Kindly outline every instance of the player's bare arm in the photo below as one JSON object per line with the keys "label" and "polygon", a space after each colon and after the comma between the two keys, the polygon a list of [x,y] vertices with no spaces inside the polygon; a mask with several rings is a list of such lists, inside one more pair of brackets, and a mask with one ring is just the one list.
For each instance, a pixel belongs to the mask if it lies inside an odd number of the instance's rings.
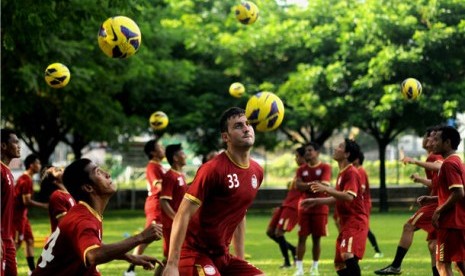
{"label": "player's bare arm", "polygon": [[170,246],[167,263],[163,273],[164,276],[175,276],[179,275],[178,265],[180,257],[181,249],[183,243],[185,239],[186,234],[189,222],[196,211],[199,209],[200,205],[197,203],[190,200],[185,197],[182,201],[176,214],[173,221],[170,242]]}
{"label": "player's bare arm", "polygon": [[459,200],[463,200],[463,199],[465,195],[464,189],[461,187],[454,187],[452,188],[451,189],[451,194],[443,205],[439,206],[438,207],[435,211],[432,218],[432,222],[434,227],[438,228],[439,224],[440,215],[455,206],[455,205]]}
{"label": "player's bare arm", "polygon": [[24,205],[29,207],[30,206],[38,207],[46,209],[48,209],[48,203],[44,203],[36,201],[32,199],[31,194],[24,194],[23,197],[23,201]]}
{"label": "player's bare arm", "polygon": [[300,191],[309,191],[310,189],[309,182],[305,182],[299,177],[297,177],[296,180],[295,184],[297,189]]}
{"label": "player's bare arm", "polygon": [[425,169],[437,172],[441,167],[442,163],[440,162],[428,162],[417,160],[413,158],[409,157],[404,157],[401,161],[405,164],[412,164],[425,168]]}
{"label": "player's bare arm", "polygon": [[[128,238],[122,241],[110,244],[103,244],[99,247],[89,250],[86,255],[86,263],[89,265],[96,265],[104,263],[111,261],[115,259],[126,259],[125,253],[140,244],[152,242],[152,241],[161,239],[162,235],[162,225],[154,222],[140,233],[134,236]],[[150,266],[149,264],[145,263],[145,265]]]}
{"label": "player's bare arm", "polygon": [[169,200],[165,198],[160,198],[160,205],[163,212],[173,220],[176,213],[172,208],[170,204],[170,200]]}
{"label": "player's bare arm", "polygon": [[417,203],[421,206],[427,205],[433,203],[437,203],[438,199],[438,196],[430,196],[424,195],[417,198]]}
{"label": "player's bare arm", "polygon": [[418,173],[415,173],[410,176],[410,178],[416,183],[420,183],[426,186],[427,187],[431,188],[432,186],[432,181],[429,179],[422,177],[420,177]]}
{"label": "player's bare arm", "polygon": [[356,196],[349,191],[341,191],[343,192],[338,191],[332,187],[321,183],[317,183],[313,182],[311,185],[311,188],[313,192],[317,192],[326,193],[331,196],[338,200],[348,201],[352,201],[355,197]]}

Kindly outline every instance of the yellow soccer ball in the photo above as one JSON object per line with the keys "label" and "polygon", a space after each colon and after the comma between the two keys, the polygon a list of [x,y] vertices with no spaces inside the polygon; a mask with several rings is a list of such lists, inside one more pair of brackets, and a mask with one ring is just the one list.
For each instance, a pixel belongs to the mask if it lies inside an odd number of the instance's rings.
{"label": "yellow soccer ball", "polygon": [[260,92],[251,97],[248,101],[245,109],[246,115],[250,123],[254,126],[257,131],[266,132],[274,130],[280,126],[283,120],[285,111],[284,106],[282,101],[279,97],[274,94],[270,92]]}
{"label": "yellow soccer ball", "polygon": [[108,56],[114,58],[125,58],[134,55],[138,50],[141,44],[141,33],[137,24],[130,18],[123,16],[116,16],[109,18],[103,22],[98,33],[98,43],[101,50]]}
{"label": "yellow soccer ball", "polygon": [[236,98],[240,98],[245,92],[245,88],[243,84],[238,82],[234,82],[236,83],[231,84],[229,90],[230,95]]}
{"label": "yellow soccer ball", "polygon": [[422,86],[420,82],[414,78],[407,78],[402,82],[401,87],[401,92],[404,98],[408,100],[416,100],[422,93]]}
{"label": "yellow soccer ball", "polygon": [[70,72],[68,68],[64,65],[60,63],[53,63],[48,66],[45,71],[45,80],[47,84],[53,88],[60,88],[64,87],[69,83],[70,79]]}
{"label": "yellow soccer ball", "polygon": [[245,1],[235,7],[235,15],[238,21],[243,24],[248,25],[253,24],[257,19],[259,14],[259,10],[257,6],[252,2],[248,1]]}
{"label": "yellow soccer ball", "polygon": [[152,114],[151,115],[149,119],[150,127],[154,130],[161,130],[167,127],[169,120],[168,116],[163,112],[161,111],[157,111]]}

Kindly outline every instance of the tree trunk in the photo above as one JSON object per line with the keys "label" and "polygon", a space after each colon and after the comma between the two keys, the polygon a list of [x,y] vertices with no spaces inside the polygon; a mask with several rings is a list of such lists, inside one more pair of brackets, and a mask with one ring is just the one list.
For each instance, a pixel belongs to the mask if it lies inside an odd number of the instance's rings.
{"label": "tree trunk", "polygon": [[378,142],[379,156],[380,163],[379,172],[380,187],[379,192],[379,210],[381,213],[389,211],[388,197],[386,185],[386,169],[385,162],[387,142],[381,140]]}

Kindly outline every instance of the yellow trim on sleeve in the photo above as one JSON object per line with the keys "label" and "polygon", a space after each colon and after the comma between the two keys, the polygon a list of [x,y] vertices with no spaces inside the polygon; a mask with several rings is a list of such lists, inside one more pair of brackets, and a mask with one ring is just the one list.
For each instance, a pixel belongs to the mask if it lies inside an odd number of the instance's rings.
{"label": "yellow trim on sleeve", "polygon": [[61,213],[55,216],[56,219],[58,219],[66,215],[67,213],[68,212],[65,212]]}
{"label": "yellow trim on sleeve", "polygon": [[354,192],[350,190],[346,190],[345,192],[347,192],[349,194],[354,195],[352,196],[357,197],[357,193]]}
{"label": "yellow trim on sleeve", "polygon": [[190,201],[195,204],[200,206],[202,203],[202,201],[195,197],[187,193],[184,196],[184,198]]}
{"label": "yellow trim on sleeve", "polygon": [[463,190],[464,186],[463,184],[453,184],[449,186],[449,190],[455,188],[462,188]]}
{"label": "yellow trim on sleeve", "polygon": [[89,250],[90,250],[100,247],[99,245],[91,245],[93,246],[88,246],[90,247],[86,248],[83,254],[84,265],[87,267],[88,265],[87,266],[86,255]]}
{"label": "yellow trim on sleeve", "polygon": [[160,196],[160,199],[163,199],[172,200],[172,197],[168,196]]}

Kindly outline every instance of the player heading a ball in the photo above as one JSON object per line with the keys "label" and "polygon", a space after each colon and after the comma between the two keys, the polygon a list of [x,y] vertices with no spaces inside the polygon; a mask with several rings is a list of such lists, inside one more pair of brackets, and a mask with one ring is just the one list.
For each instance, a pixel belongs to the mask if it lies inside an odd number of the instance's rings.
{"label": "player heading a ball", "polygon": [[251,124],[255,127],[256,130],[262,132],[266,132],[274,130],[280,126],[283,120],[284,116],[284,106],[282,101],[279,97],[274,94],[270,92],[259,92],[250,98],[247,103],[245,111],[246,112],[246,116]]}

